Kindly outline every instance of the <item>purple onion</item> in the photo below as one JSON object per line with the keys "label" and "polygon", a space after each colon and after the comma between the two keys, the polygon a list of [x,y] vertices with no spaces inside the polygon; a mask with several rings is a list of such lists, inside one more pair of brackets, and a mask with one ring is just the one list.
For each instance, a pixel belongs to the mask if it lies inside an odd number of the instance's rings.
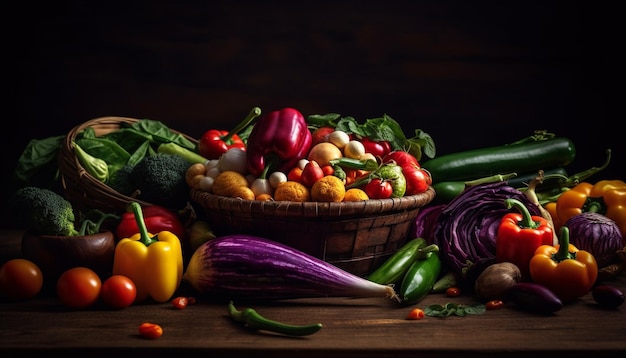
{"label": "purple onion", "polygon": [[618,226],[614,221],[601,214],[593,212],[584,212],[568,219],[564,225],[569,228],[569,233],[570,243],[580,250],[586,251],[592,254],[595,258],[599,268],[607,266],[617,260],[617,251],[623,247],[623,238]]}

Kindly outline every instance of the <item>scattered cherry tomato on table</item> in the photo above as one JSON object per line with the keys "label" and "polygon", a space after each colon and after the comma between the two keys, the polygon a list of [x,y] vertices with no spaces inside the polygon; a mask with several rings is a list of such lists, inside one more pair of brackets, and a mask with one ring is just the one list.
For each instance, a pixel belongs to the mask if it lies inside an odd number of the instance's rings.
{"label": "scattered cherry tomato on table", "polygon": [[503,307],[504,307],[504,302],[501,300],[492,300],[485,303],[485,309],[488,310],[492,310],[499,309]]}
{"label": "scattered cherry tomato on table", "polygon": [[419,320],[425,317],[425,313],[422,309],[418,308],[413,308],[409,313],[406,318],[408,320]]}
{"label": "scattered cherry tomato on table", "polygon": [[461,291],[460,288],[456,287],[450,287],[446,289],[446,295],[449,297],[457,297],[461,295]]}
{"label": "scattered cherry tomato on table", "polygon": [[74,267],[63,272],[57,281],[56,292],[59,299],[65,306],[76,309],[81,309],[89,307],[93,305],[98,301],[101,292],[102,282],[99,276],[91,269],[84,267]]}
{"label": "scattered cherry tomato on table", "polygon": [[112,275],[103,282],[101,290],[101,299],[106,306],[116,309],[121,309],[130,306],[135,300],[137,292],[136,286],[132,280],[126,276],[122,275]]}
{"label": "scattered cherry tomato on table", "polygon": [[163,330],[161,326],[160,325],[148,322],[143,322],[139,327],[139,333],[142,337],[150,339],[155,339],[161,337],[163,334]]}
{"label": "scattered cherry tomato on table", "polygon": [[41,290],[43,286],[43,275],[39,267],[31,261],[26,259],[16,258],[18,259],[12,259],[4,263],[0,269],[0,295],[15,300],[22,300],[29,299],[37,295]]}
{"label": "scattered cherry tomato on table", "polygon": [[188,297],[180,296],[171,300],[171,302],[174,308],[180,310],[184,309],[189,303]]}

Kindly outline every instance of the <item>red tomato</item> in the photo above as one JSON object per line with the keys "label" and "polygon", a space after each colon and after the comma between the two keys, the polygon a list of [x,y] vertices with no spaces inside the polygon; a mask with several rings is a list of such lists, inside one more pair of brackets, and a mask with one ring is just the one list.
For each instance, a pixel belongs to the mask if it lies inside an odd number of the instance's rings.
{"label": "red tomato", "polygon": [[396,164],[403,168],[408,165],[413,165],[419,168],[420,166],[417,159],[411,154],[405,151],[401,150],[393,150],[383,157],[383,163],[386,163],[392,160],[396,162]]}
{"label": "red tomato", "polygon": [[402,167],[402,168],[406,181],[406,189],[405,196],[419,194],[425,192],[432,183],[432,179],[429,172],[416,166],[409,165]]}
{"label": "red tomato", "polygon": [[148,322],[143,322],[139,327],[139,334],[144,337],[148,339],[155,339],[161,337],[163,334],[163,330],[161,326],[160,325]]}
{"label": "red tomato", "polygon": [[130,306],[135,300],[137,292],[136,286],[132,280],[126,276],[122,275],[112,275],[103,282],[100,295],[103,303],[109,307],[116,309],[121,309]]}
{"label": "red tomato", "polygon": [[325,126],[315,129],[312,133],[312,146],[322,142],[328,142],[328,138],[329,134],[335,131],[334,127]]}
{"label": "red tomato", "polygon": [[383,158],[391,151],[391,147],[389,141],[374,141],[370,139],[365,137],[360,140],[364,147],[366,153],[370,153],[377,157]]}
{"label": "red tomato", "polygon": [[86,308],[95,304],[99,298],[102,285],[101,280],[97,274],[91,269],[84,267],[74,267],[62,273],[57,282],[56,291],[58,297],[64,305],[71,308],[78,309]]}
{"label": "red tomato", "polygon": [[364,190],[370,199],[386,199],[391,197],[393,190],[391,183],[388,181],[377,178],[375,178],[365,185]]}
{"label": "red tomato", "polygon": [[290,170],[287,176],[287,177],[289,181],[293,181],[301,183],[302,181],[302,176],[303,170],[298,167],[294,167],[294,168]]}
{"label": "red tomato", "polygon": [[29,299],[37,295],[41,290],[43,286],[43,276],[39,267],[31,261],[19,258],[10,260],[4,263],[0,269],[0,294],[14,300],[22,300]]}

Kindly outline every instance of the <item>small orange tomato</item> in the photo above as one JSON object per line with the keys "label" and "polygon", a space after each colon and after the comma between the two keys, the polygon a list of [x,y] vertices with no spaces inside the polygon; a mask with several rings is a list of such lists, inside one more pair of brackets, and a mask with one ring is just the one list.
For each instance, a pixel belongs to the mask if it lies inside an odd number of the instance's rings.
{"label": "small orange tomato", "polygon": [[174,308],[180,310],[185,309],[188,304],[189,303],[188,298],[183,296],[178,296],[180,297],[173,298],[171,302]]}
{"label": "small orange tomato", "polygon": [[163,333],[163,331],[162,327],[157,324],[146,322],[142,323],[139,327],[139,334],[144,337],[150,339],[155,339],[161,337]]}
{"label": "small orange tomato", "polygon": [[446,295],[449,297],[456,297],[460,296],[461,292],[460,288],[456,287],[450,287],[446,289]]}
{"label": "small orange tomato", "polygon": [[419,308],[414,308],[416,309],[411,310],[406,318],[408,320],[419,320],[425,317],[425,314],[423,310]]}
{"label": "small orange tomato", "polygon": [[493,310],[502,308],[504,306],[504,302],[501,300],[490,300],[492,301],[488,301],[485,305],[485,309],[488,310]]}

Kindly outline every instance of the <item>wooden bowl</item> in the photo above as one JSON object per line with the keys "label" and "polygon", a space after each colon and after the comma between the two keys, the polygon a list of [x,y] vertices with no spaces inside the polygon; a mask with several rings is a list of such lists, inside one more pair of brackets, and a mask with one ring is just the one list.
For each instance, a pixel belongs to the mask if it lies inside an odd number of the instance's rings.
{"label": "wooden bowl", "polygon": [[40,267],[44,277],[44,281],[55,283],[59,276],[68,269],[79,266],[88,267],[103,277],[111,274],[116,243],[114,234],[110,231],[84,236],[59,236],[39,235],[26,231],[22,238],[21,249],[23,257],[32,261]]}

